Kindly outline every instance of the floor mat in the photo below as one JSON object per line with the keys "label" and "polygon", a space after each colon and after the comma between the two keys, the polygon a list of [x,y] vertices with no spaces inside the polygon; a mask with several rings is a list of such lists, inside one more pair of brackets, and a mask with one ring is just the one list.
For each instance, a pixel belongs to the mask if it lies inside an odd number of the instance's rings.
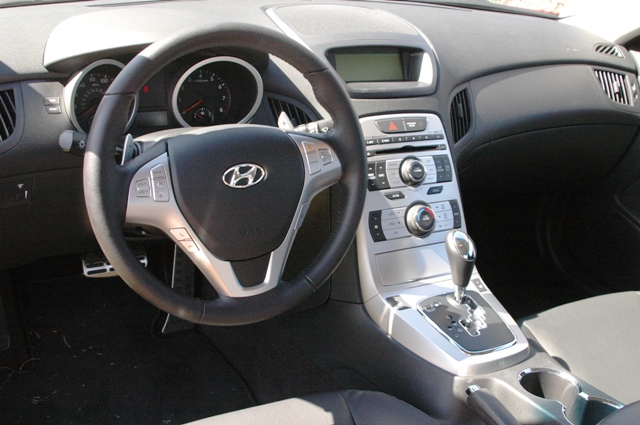
{"label": "floor mat", "polygon": [[57,282],[39,282],[20,285],[17,292],[25,328],[31,347],[32,358],[26,360],[22,370],[0,369],[0,415],[2,424],[153,424],[172,425],[251,406],[254,402],[243,383],[205,337],[192,333],[166,338],[156,338],[151,330],[157,310],[141,299],[119,279],[93,279],[76,278]]}

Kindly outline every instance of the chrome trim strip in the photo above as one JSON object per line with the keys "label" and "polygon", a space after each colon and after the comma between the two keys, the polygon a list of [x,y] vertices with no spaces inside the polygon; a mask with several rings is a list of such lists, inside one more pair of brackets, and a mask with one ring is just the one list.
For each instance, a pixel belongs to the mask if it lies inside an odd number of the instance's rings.
{"label": "chrome trim strip", "polygon": [[[492,353],[500,351],[505,349],[511,347],[516,344],[517,340],[516,336],[511,329],[507,325],[507,328],[511,334],[513,338],[511,342],[504,344],[500,346],[485,350],[475,351],[471,350],[467,350],[460,345],[453,339],[448,335],[427,316],[424,312],[422,308],[418,308],[419,313],[424,317],[435,330],[442,335],[452,344],[459,350],[464,353],[471,355],[478,355]],[[444,292],[435,296],[448,294],[451,292]],[[432,297],[428,297],[418,302],[418,305],[423,301]],[[483,296],[479,292],[478,295]]]}
{"label": "chrome trim strip", "polygon": [[[63,93],[64,101],[66,112],[73,125],[78,131],[83,133],[85,132],[80,125],[75,114],[75,97],[80,81],[90,72],[97,67],[105,65],[112,65],[122,69],[126,66],[121,62],[110,59],[104,59],[92,63],[74,75],[64,88]],[[133,107],[133,111],[128,121],[123,133],[129,129],[135,118],[138,106],[138,94],[136,94]]]}
{"label": "chrome trim strip", "polygon": [[[254,66],[243,60],[238,58],[227,56],[220,56],[209,58],[197,63],[188,69],[180,78],[174,88],[172,96],[172,111],[175,118],[182,126],[187,128],[192,127],[182,118],[177,105],[177,100],[179,89],[189,75],[201,67],[212,63],[221,62],[228,62],[238,64],[245,68],[251,73],[255,80],[257,91],[256,98],[252,107],[248,114],[237,123],[246,123],[254,116],[260,105],[263,97],[264,89],[264,85],[261,76]],[[233,103],[233,96],[231,100]]]}

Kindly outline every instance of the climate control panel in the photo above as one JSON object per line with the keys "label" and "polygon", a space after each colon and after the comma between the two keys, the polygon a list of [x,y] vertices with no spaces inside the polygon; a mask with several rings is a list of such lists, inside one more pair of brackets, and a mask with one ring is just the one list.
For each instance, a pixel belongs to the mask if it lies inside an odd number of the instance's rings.
{"label": "climate control panel", "polygon": [[394,208],[370,211],[368,215],[368,223],[369,231],[374,242],[378,242],[415,236],[422,238],[429,236],[432,232],[441,232],[462,227],[462,218],[459,205],[456,199],[447,201],[430,203],[417,202],[407,207]]}

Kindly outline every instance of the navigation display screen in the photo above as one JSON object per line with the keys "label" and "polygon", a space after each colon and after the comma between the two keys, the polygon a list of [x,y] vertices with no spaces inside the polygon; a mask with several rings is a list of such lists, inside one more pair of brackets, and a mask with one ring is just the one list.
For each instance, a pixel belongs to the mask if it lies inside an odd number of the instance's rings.
{"label": "navigation display screen", "polygon": [[404,81],[404,76],[400,51],[393,49],[378,49],[370,51],[360,51],[356,52],[342,51],[337,51],[333,53],[336,70],[342,79],[346,82],[379,82]]}

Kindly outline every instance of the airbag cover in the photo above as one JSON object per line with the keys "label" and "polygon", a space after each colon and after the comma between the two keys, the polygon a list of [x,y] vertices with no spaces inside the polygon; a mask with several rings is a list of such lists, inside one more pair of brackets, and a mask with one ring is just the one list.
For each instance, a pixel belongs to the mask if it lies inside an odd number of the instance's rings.
{"label": "airbag cover", "polygon": [[[190,225],[203,243],[216,257],[228,261],[248,260],[270,253],[281,245],[292,223],[303,188],[305,171],[300,152],[296,144],[286,133],[273,127],[251,126],[235,126],[210,131],[200,134],[185,134],[169,141],[168,148],[171,176],[178,205]],[[265,175],[258,183],[247,187],[231,187],[223,181],[223,175],[230,182],[233,171],[228,171],[241,164],[254,164],[264,169]],[[246,186],[249,180],[241,178],[236,186]],[[240,172],[245,172],[249,168],[241,167]],[[260,170],[255,180],[259,180]]]}

